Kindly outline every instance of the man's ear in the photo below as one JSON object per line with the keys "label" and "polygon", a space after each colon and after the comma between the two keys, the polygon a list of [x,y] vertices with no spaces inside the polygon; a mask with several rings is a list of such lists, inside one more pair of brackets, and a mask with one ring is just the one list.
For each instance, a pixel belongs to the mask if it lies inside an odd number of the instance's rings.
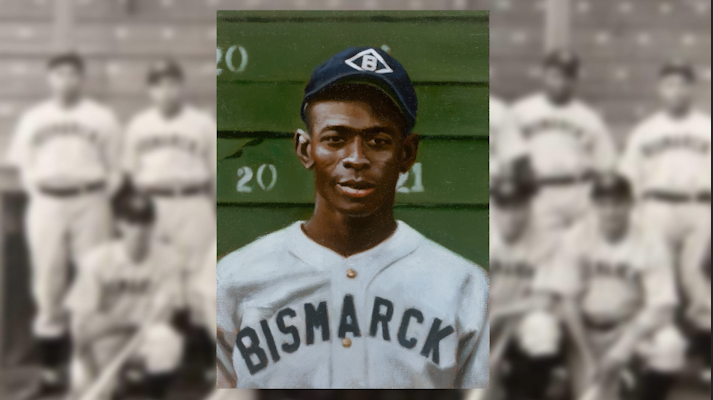
{"label": "man's ear", "polygon": [[311,136],[302,129],[297,129],[294,136],[293,143],[294,149],[297,156],[300,161],[305,168],[309,170],[314,166],[314,162],[311,156]]}
{"label": "man's ear", "polygon": [[413,165],[416,161],[418,151],[419,143],[419,137],[417,133],[411,132],[402,142],[401,155],[400,172],[404,173],[410,170]]}

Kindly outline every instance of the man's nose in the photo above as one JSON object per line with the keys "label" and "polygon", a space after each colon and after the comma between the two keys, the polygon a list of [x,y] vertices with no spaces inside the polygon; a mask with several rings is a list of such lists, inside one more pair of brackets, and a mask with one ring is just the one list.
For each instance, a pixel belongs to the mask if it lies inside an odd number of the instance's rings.
{"label": "man's nose", "polygon": [[370,162],[366,156],[365,152],[365,148],[366,144],[363,139],[357,136],[350,142],[346,148],[347,152],[345,157],[342,162],[345,167],[357,170],[361,170],[367,168],[370,164]]}

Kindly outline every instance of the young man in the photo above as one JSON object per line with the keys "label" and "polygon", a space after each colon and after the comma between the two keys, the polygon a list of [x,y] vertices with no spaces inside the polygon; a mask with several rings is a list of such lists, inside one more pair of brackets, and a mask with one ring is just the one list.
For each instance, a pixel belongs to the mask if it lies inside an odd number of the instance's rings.
{"label": "young man", "polygon": [[415,123],[417,103],[414,88],[403,66],[382,50],[362,47],[344,50],[316,67],[307,85],[301,111],[307,130],[296,130],[294,148],[303,167],[314,171],[315,207],[312,217],[262,238],[222,259],[218,268],[219,373],[221,386],[232,387],[316,388],[440,388],[485,387],[488,379],[488,277],[482,268],[435,244],[393,216],[397,179],[415,163],[419,137],[411,131]]}
{"label": "young man", "polygon": [[552,302],[548,293],[539,289],[549,277],[548,272],[557,251],[558,237],[548,230],[543,230],[533,218],[532,202],[537,190],[534,182],[528,178],[501,175],[491,183],[491,199],[495,208],[491,214],[494,225],[490,235],[491,307],[491,329],[494,343],[491,361],[494,376],[498,376],[506,399],[543,399],[552,385],[556,368],[562,366],[562,337],[558,322],[551,312]]}
{"label": "young man", "polygon": [[588,200],[588,180],[592,173],[609,169],[614,166],[616,156],[613,141],[603,120],[599,114],[576,96],[576,87],[580,65],[578,57],[570,52],[558,51],[548,54],[543,63],[543,92],[530,95],[514,104],[512,112],[520,127],[535,174],[541,187],[535,205],[535,214],[541,219],[544,229],[565,230],[584,215],[590,208]]}
{"label": "young man", "polygon": [[572,229],[563,241],[552,278],[547,281],[552,291],[564,298],[566,315],[574,342],[578,345],[582,356],[576,374],[578,391],[594,385],[603,387],[602,399],[619,399],[621,386],[618,377],[634,359],[640,360],[641,367],[636,398],[640,400],[664,400],[669,393],[674,375],[684,366],[685,341],[673,323],[675,309],[678,303],[673,268],[668,250],[656,233],[647,230],[632,216],[633,191],[627,179],[617,174],[602,174],[595,178],[591,195],[595,213]]}
{"label": "young man", "polygon": [[[178,309],[181,280],[185,261],[177,251],[156,238],[153,231],[156,213],[151,199],[126,186],[120,190],[112,203],[120,237],[94,249],[80,262],[77,279],[65,303],[71,313],[74,348],[74,358],[72,364],[72,390],[74,395],[81,397],[103,371],[136,335],[142,335],[141,344],[136,348],[127,365],[139,363],[144,375],[142,390],[145,399],[164,399],[174,372],[182,359],[183,338],[170,324],[172,314]],[[97,399],[120,399],[121,377],[117,375]]]}
{"label": "young man", "polygon": [[18,167],[23,187],[30,199],[25,218],[32,273],[31,292],[37,309],[32,331],[39,344],[42,366],[42,379],[20,397],[30,399],[61,392],[63,384],[60,375],[67,332],[66,316],[61,306],[69,283],[69,267],[90,250],[110,237],[112,226],[108,197],[118,182],[119,172],[116,155],[120,152],[119,126],[113,112],[104,106],[83,96],[85,65],[82,58],[71,52],[50,58],[48,65],[49,98],[25,112],[21,118],[11,143],[8,156],[9,162]]}
{"label": "young man", "polygon": [[[188,261],[188,271],[185,278],[185,306],[188,313],[184,328],[202,327],[205,319],[204,306],[199,295],[192,295],[202,291],[203,276],[212,272],[201,270],[205,268],[215,269],[215,262],[206,264],[205,259],[215,241],[215,182],[217,129],[212,117],[186,103],[184,89],[184,73],[180,66],[172,60],[162,60],[151,66],[147,78],[151,106],[133,118],[127,129],[124,159],[124,168],[139,190],[149,194],[156,205],[157,212],[156,229],[157,234],[178,249]],[[209,331],[198,329],[199,341],[206,346],[204,367],[213,371],[214,353],[208,350],[214,348],[212,327]]]}

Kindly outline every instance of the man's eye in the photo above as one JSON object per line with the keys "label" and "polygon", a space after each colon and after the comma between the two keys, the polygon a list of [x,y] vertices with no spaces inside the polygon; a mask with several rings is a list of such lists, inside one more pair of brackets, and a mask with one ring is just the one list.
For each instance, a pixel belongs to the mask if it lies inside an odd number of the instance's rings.
{"label": "man's eye", "polygon": [[324,141],[331,143],[340,143],[344,141],[344,140],[341,136],[335,135],[331,135],[323,138],[323,142]]}
{"label": "man's eye", "polygon": [[391,139],[381,138],[376,137],[372,139],[371,138],[370,142],[372,145],[376,145],[380,146],[387,145],[391,143]]}

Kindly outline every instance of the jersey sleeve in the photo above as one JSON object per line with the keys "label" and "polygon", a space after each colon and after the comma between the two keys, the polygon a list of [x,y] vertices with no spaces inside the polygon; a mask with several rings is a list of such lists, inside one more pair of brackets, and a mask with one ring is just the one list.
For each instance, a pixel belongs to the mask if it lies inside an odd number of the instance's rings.
{"label": "jersey sleeve", "polygon": [[122,139],[121,134],[121,126],[115,114],[111,111],[107,109],[107,113],[105,126],[107,138],[104,144],[105,147],[104,152],[106,158],[107,172],[107,179],[110,192],[112,193],[117,189],[121,182],[122,171],[121,166]]}
{"label": "jersey sleeve", "polygon": [[136,148],[136,143],[138,139],[139,129],[139,122],[134,118],[128,125],[125,130],[123,141],[122,140],[121,158],[120,162],[122,170],[129,175],[133,175],[137,172],[138,166],[138,158]]}
{"label": "jersey sleeve", "polygon": [[458,351],[458,372],[453,388],[487,388],[489,379],[489,369],[490,333],[488,303],[489,293],[489,281],[487,275],[483,270],[476,266],[478,270],[466,284],[463,290],[466,295],[461,305],[461,315],[465,316],[461,328],[462,335],[459,340]]}
{"label": "jersey sleeve", "polygon": [[645,295],[645,303],[648,308],[656,308],[666,306],[675,306],[678,302],[675,276],[673,258],[666,244],[662,239],[656,238],[650,238],[647,243],[646,249],[647,261],[646,269],[643,275],[643,284]]}
{"label": "jersey sleeve", "polygon": [[498,133],[495,139],[497,148],[500,153],[499,158],[506,162],[526,155],[526,143],[512,113],[508,111],[503,117],[502,124],[502,129]]}
{"label": "jersey sleeve", "polygon": [[16,126],[6,156],[6,162],[14,167],[21,168],[27,164],[31,157],[31,149],[30,144],[33,127],[32,116],[28,114],[26,114],[21,117]]}
{"label": "jersey sleeve", "polygon": [[637,196],[640,194],[641,190],[640,184],[642,179],[642,164],[641,151],[639,143],[643,128],[640,126],[633,130],[630,134],[618,166],[618,171],[628,179],[631,183]]}
{"label": "jersey sleeve", "polygon": [[217,282],[217,297],[216,301],[217,321],[217,388],[236,388],[238,376],[233,366],[233,349],[240,324],[240,318],[237,307],[240,302],[234,296],[234,292],[227,271],[232,266],[228,265],[233,257],[230,255],[218,263]]}
{"label": "jersey sleeve", "polygon": [[208,167],[212,174],[213,179],[214,181],[217,171],[217,125],[211,116],[206,116],[206,122],[207,152],[208,150],[207,159]]}
{"label": "jersey sleeve", "polygon": [[573,297],[577,296],[582,292],[584,284],[583,279],[580,262],[581,258],[580,250],[582,245],[580,237],[579,230],[569,232],[562,242],[560,248],[556,250],[552,257],[552,268],[543,268],[546,272],[536,280],[536,287],[538,291],[546,292],[564,297]]}
{"label": "jersey sleeve", "polygon": [[609,129],[601,116],[594,114],[593,117],[593,131],[592,154],[591,153],[593,168],[597,171],[608,171],[614,169],[616,164],[616,149]]}

